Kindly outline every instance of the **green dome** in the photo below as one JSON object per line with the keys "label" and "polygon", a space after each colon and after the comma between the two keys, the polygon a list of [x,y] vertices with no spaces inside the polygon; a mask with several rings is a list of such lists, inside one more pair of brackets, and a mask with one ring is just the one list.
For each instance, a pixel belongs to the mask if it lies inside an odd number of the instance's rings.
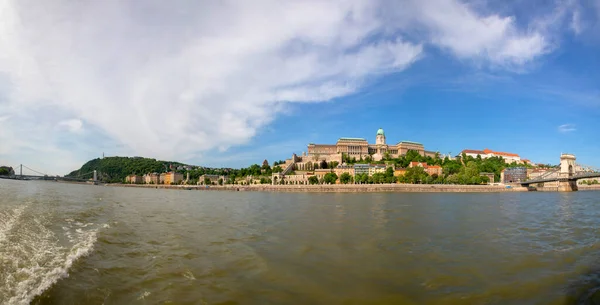
{"label": "green dome", "polygon": [[379,128],[377,132],[377,135],[384,135],[384,130],[381,128]]}

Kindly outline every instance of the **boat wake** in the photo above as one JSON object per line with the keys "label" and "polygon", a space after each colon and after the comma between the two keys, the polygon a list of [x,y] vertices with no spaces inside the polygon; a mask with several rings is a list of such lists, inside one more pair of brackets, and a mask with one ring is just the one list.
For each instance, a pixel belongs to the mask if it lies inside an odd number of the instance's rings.
{"label": "boat wake", "polygon": [[0,304],[28,304],[37,296],[41,294],[59,280],[68,276],[68,271],[78,259],[91,253],[97,238],[98,229],[102,226],[91,223],[84,223],[67,219],[63,220],[62,232],[56,230],[58,234],[51,230],[57,220],[48,215],[34,211],[25,206],[19,206],[10,211],[0,211],[0,275]]}

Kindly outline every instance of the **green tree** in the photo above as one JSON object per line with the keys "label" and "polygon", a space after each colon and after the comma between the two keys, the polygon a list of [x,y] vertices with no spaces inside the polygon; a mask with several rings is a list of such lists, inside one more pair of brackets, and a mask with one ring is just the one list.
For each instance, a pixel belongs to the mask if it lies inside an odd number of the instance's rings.
{"label": "green tree", "polygon": [[218,184],[221,185],[223,185],[223,179],[221,178],[218,179]]}
{"label": "green tree", "polygon": [[424,170],[424,168],[420,166],[415,166],[407,169],[406,173],[404,175],[405,179],[408,183],[412,183],[414,184],[419,183],[423,183],[425,182],[428,175]]}
{"label": "green tree", "polygon": [[331,173],[331,172],[324,175],[323,179],[326,184],[335,184],[338,178],[338,177],[335,173]]}
{"label": "green tree", "polygon": [[206,185],[210,185],[211,183],[211,179],[207,177],[205,177],[204,180],[204,184]]}
{"label": "green tree", "polygon": [[272,172],[275,173],[280,173],[284,170],[278,165],[274,167],[273,166]]}
{"label": "green tree", "polygon": [[308,178],[309,184],[313,185],[316,184],[320,183],[319,182],[319,181],[317,177],[318,176],[311,176]]}
{"label": "green tree", "polygon": [[6,168],[0,168],[0,175],[9,175],[9,170]]}
{"label": "green tree", "polygon": [[352,178],[352,177],[349,173],[345,172],[340,175],[340,182],[343,184],[347,184],[351,182]]}
{"label": "green tree", "polygon": [[393,177],[394,175],[394,169],[392,167],[388,167],[386,170],[385,176],[389,178],[389,177]]}

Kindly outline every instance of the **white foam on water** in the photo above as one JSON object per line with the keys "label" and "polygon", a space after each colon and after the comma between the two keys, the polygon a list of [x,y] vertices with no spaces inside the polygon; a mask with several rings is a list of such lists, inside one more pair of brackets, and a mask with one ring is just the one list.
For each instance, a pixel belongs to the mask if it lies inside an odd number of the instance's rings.
{"label": "white foam on water", "polygon": [[[10,227],[19,226],[13,230],[18,233],[18,241],[6,245],[0,249],[0,255],[9,258],[6,263],[0,261],[4,269],[0,279],[0,304],[28,304],[35,298],[61,279],[69,276],[68,271],[78,259],[90,254],[97,239],[98,229],[92,223],[84,224],[73,224],[71,218],[62,229],[70,242],[69,246],[62,246],[57,236],[44,225],[48,223],[41,215],[30,215],[29,219],[24,218],[22,222],[12,224],[7,221],[0,223],[0,230]],[[22,214],[12,213],[12,217],[16,219]]]}
{"label": "white foam on water", "polygon": [[183,273],[184,277],[190,280],[196,280],[196,279],[193,274],[190,270],[187,270],[184,274]]}
{"label": "white foam on water", "polygon": [[136,299],[138,300],[142,300],[149,296],[151,293],[149,291],[145,291]]}
{"label": "white foam on water", "polygon": [[27,206],[19,206],[12,211],[0,212],[0,246],[6,241],[10,233],[14,226],[18,221],[26,207]]}

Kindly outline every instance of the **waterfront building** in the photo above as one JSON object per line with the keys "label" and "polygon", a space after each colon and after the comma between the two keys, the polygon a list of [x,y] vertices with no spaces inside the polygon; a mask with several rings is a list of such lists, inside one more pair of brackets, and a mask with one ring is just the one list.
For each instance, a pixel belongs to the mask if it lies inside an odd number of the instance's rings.
{"label": "waterfront building", "polygon": [[[199,185],[205,185],[205,181],[207,177],[210,181],[210,184],[217,185],[218,185],[219,178],[220,179],[222,179],[224,185],[229,179],[229,176],[225,175],[216,175],[206,174],[201,176],[200,176],[197,183]],[[251,180],[251,176],[245,178],[248,178]],[[249,181],[248,179],[247,182]]]}
{"label": "waterfront building", "polygon": [[409,164],[409,168],[416,167],[416,166],[421,167],[423,167],[425,172],[429,175],[434,175],[434,174],[439,176],[443,174],[443,169],[441,166],[435,165],[429,165],[424,162],[420,162],[414,161]]}
{"label": "waterfront building", "polygon": [[284,183],[288,184],[299,185],[305,185],[309,184],[308,179],[311,176],[313,176],[313,174],[305,173],[301,173],[303,174],[287,175],[285,176]]}
{"label": "waterfront building", "polygon": [[514,183],[523,182],[527,180],[527,169],[524,167],[515,167],[511,168],[505,168],[501,173],[501,182],[504,183]]}
{"label": "waterfront building", "polygon": [[139,184],[144,183],[144,180],[142,176],[137,175],[133,174],[134,175],[129,175],[125,178],[125,182],[128,183],[135,184]]}
{"label": "waterfront building", "polygon": [[165,183],[166,173],[161,173],[159,176],[159,184],[163,184]]}
{"label": "waterfront building", "polygon": [[350,165],[342,164],[340,165],[338,165],[334,170],[335,174],[339,177],[338,178],[344,173],[347,173],[354,178],[355,172],[354,166]]}
{"label": "waterfront building", "polygon": [[160,179],[159,178],[159,174],[157,173],[151,173],[149,174],[145,174],[143,177],[143,179],[144,183],[149,184],[159,184]]}
{"label": "waterfront building", "polygon": [[394,171],[394,176],[397,177],[402,176],[406,173],[407,169],[408,168],[395,168]]}
{"label": "waterfront building", "polygon": [[494,157],[502,157],[506,163],[510,163],[515,162],[519,164],[525,163],[530,161],[526,159],[521,160],[520,156],[514,153],[502,152],[493,151],[487,148],[483,150],[477,150],[465,149],[456,157],[460,157],[464,154],[471,157],[476,158],[479,156],[483,159]]}
{"label": "waterfront building", "polygon": [[386,165],[380,164],[371,164],[369,167],[368,171],[368,175],[371,176],[372,176],[377,173],[381,173],[385,174],[387,168]]}
{"label": "waterfront building", "polygon": [[330,173],[334,171],[331,169],[317,169],[315,170],[314,171],[314,175],[321,181],[327,173]]}
{"label": "waterfront building", "polygon": [[175,172],[169,172],[165,174],[164,184],[170,185],[171,184],[180,184],[183,180],[183,174]]}
{"label": "waterfront building", "polygon": [[369,174],[369,169],[370,165],[368,164],[354,164],[354,167],[353,165],[355,175],[364,174]]}

